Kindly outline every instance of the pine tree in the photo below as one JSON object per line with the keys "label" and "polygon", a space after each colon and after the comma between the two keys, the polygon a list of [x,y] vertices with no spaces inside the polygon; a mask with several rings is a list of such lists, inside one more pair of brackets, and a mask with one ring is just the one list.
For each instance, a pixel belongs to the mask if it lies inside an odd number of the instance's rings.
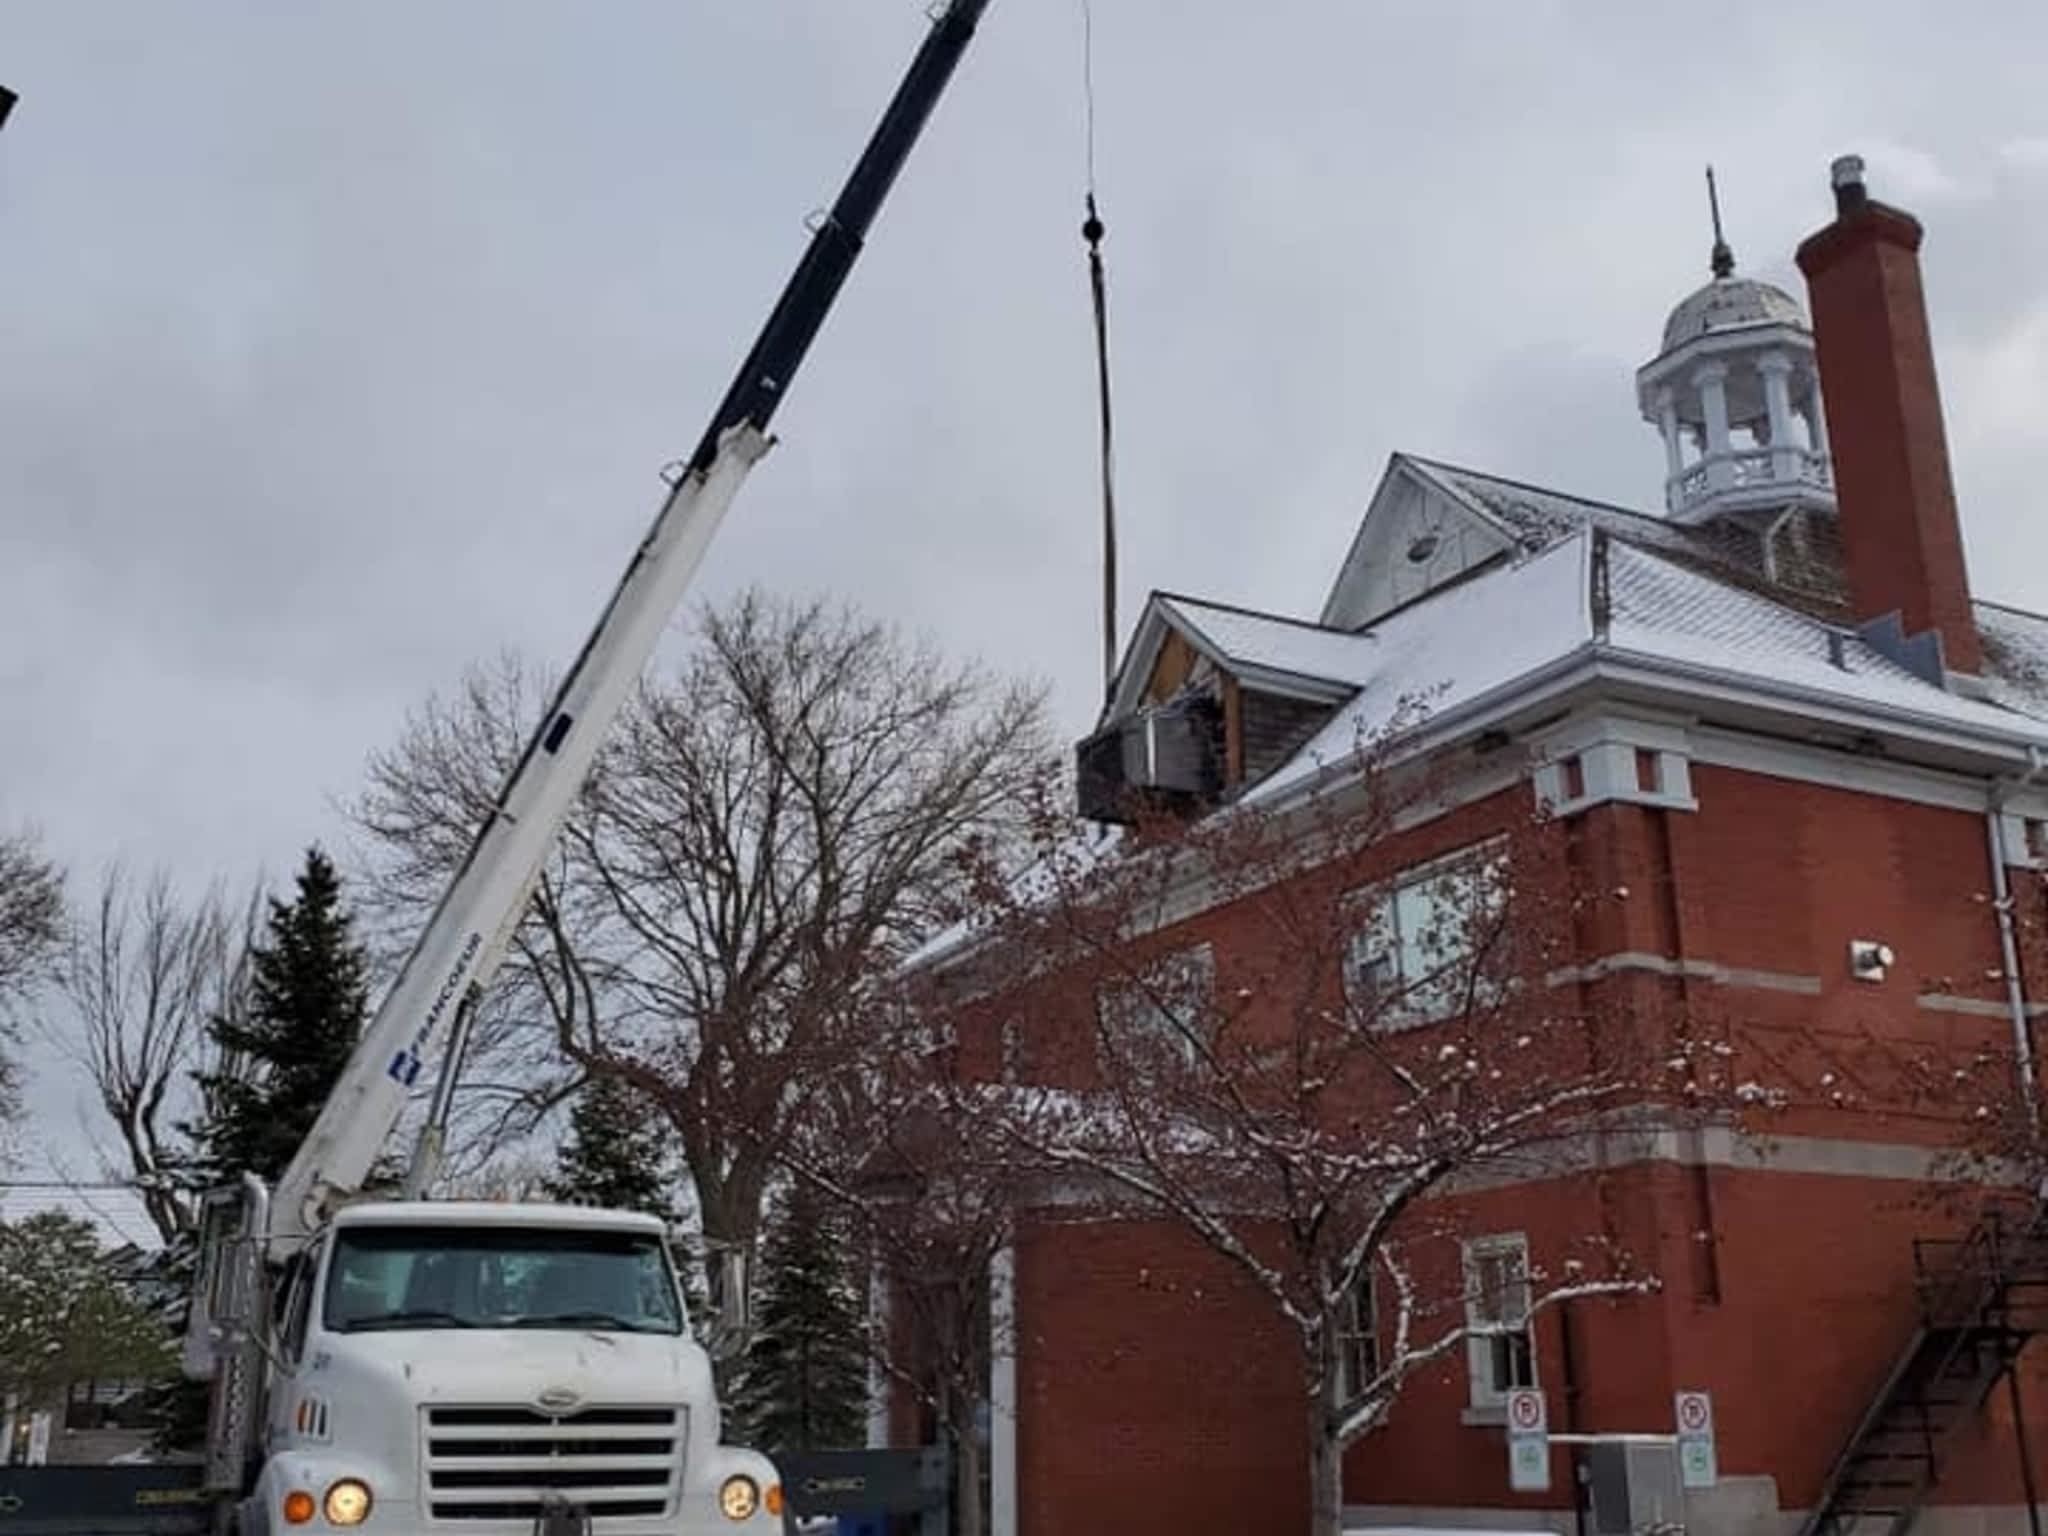
{"label": "pine tree", "polygon": [[272,1181],[284,1170],[316,1118],[364,1027],[367,959],[352,933],[353,919],[342,903],[340,880],[330,860],[316,847],[308,849],[291,904],[272,900],[266,941],[251,952],[251,993],[245,1017],[216,1016],[207,1026],[223,1066],[199,1077],[205,1118],[193,1128],[197,1169],[209,1185],[233,1182],[245,1169]]}
{"label": "pine tree", "polygon": [[[208,1436],[210,1405],[210,1384],[174,1373],[145,1387],[141,1399],[141,1421],[152,1429],[152,1448],[158,1455],[173,1456],[203,1447]],[[174,1341],[185,1333],[190,1299],[198,1268],[197,1235],[189,1231],[134,1264],[129,1286]]]}
{"label": "pine tree", "polygon": [[549,1198],[643,1212],[673,1221],[672,1181],[673,1151],[664,1122],[652,1114],[645,1096],[615,1076],[601,1075],[591,1077],[580,1091],[571,1112],[570,1135],[559,1151],[557,1175],[544,1183]]}
{"label": "pine tree", "polygon": [[740,1363],[729,1410],[741,1440],[771,1454],[794,1450],[857,1447],[864,1437],[867,1391],[865,1334],[860,1297],[849,1277],[845,1245],[817,1198],[798,1190],[785,1198],[770,1225],[762,1259],[761,1296],[753,1336]]}
{"label": "pine tree", "polygon": [[[580,1090],[570,1113],[570,1135],[557,1152],[557,1173],[541,1185],[549,1199],[643,1212],[673,1223],[679,1218],[673,1194],[679,1166],[664,1120],[650,1114],[645,1096],[619,1078],[601,1075],[590,1078]],[[710,1342],[711,1314],[697,1261],[678,1253],[677,1271],[681,1282],[686,1313],[700,1342]]]}

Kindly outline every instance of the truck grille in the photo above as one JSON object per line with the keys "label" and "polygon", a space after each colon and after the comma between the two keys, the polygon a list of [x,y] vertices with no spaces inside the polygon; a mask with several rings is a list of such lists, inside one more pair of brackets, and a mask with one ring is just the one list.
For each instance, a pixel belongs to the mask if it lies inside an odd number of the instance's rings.
{"label": "truck grille", "polygon": [[583,1508],[594,1519],[667,1516],[674,1508],[687,1431],[687,1413],[671,1407],[595,1407],[557,1416],[526,1407],[440,1407],[424,1410],[426,1503],[434,1521],[530,1523],[548,1496],[557,1496]]}

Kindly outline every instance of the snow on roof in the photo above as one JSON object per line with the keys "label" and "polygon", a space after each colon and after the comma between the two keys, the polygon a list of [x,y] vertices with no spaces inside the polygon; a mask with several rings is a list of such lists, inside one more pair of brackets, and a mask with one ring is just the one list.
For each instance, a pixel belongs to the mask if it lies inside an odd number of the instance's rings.
{"label": "snow on roof", "polygon": [[[1158,612],[1232,667],[1322,680],[1352,692],[1304,747],[1235,802],[1249,807],[1283,798],[1388,729],[1406,708],[1420,708],[1425,723],[1502,694],[1579,654],[1711,674],[1730,683],[1831,698],[1847,710],[1874,707],[1936,725],[2048,743],[2048,617],[1983,602],[1975,606],[1986,654],[1984,699],[1938,687],[1899,666],[1843,626],[1815,613],[1810,594],[1767,595],[1759,572],[1733,572],[1714,554],[1714,535],[1680,528],[1637,514],[1435,464],[1430,473],[1453,478],[1463,494],[1485,494],[1489,512],[1523,534],[1527,557],[1485,568],[1392,612],[1364,631],[1349,632],[1179,596],[1155,595]],[[1121,829],[1106,827],[1051,856],[1070,875],[1120,848]],[[972,920],[935,935],[905,962],[911,971],[947,956],[976,937]],[[1605,539],[1607,623],[1596,634],[1592,577],[1595,543]],[[1020,870],[1015,890],[1027,902],[1053,877],[1046,867]]]}
{"label": "snow on roof", "polygon": [[1686,297],[1672,310],[1663,333],[1662,352],[1669,352],[1691,340],[1714,332],[1758,326],[1786,325],[1809,330],[1805,315],[1797,300],[1782,289],[1757,279],[1732,274],[1719,276]]}
{"label": "snow on roof", "polygon": [[1373,667],[1374,647],[1368,635],[1181,597],[1161,595],[1160,604],[1225,660],[1237,664],[1357,687],[1367,681]]}
{"label": "snow on roof", "polygon": [[1780,588],[1780,596],[1795,597],[1810,606],[1818,599],[1839,599],[1839,549],[1834,519],[1822,514],[1800,514],[1800,535],[1807,549],[1782,550],[1777,582],[1765,577],[1762,541],[1755,529],[1735,522],[1685,526],[1650,513],[1596,501],[1444,463],[1404,456],[1412,468],[1483,514],[1531,548],[1539,548],[1592,527],[1640,547],[1656,550],[1748,581]]}
{"label": "snow on roof", "polygon": [[[1025,908],[1057,891],[1062,883],[1079,880],[1121,847],[1126,829],[1115,824],[1085,824],[1076,832],[1006,878],[1010,898]],[[912,974],[949,957],[979,938],[1000,913],[980,913],[959,920],[931,934],[898,964],[899,973]]]}
{"label": "snow on roof", "polygon": [[1370,629],[1372,666],[1352,699],[1296,756],[1244,795],[1245,804],[1277,796],[1327,765],[1339,762],[1394,723],[1404,706],[1420,706],[1428,715],[1441,717],[1592,643],[1587,575],[1590,536],[1580,534],[1519,563],[1497,566],[1388,615]]}
{"label": "snow on roof", "polygon": [[1989,647],[2002,667],[1986,700],[1939,688],[1912,674],[1842,627],[1626,539],[1608,537],[1608,621],[1604,634],[1595,637],[1589,577],[1593,531],[1583,527],[1525,560],[1487,570],[1395,612],[1357,636],[1174,600],[1183,620],[1209,635],[1218,650],[1234,660],[1350,683],[1357,690],[1302,750],[1242,797],[1247,804],[1280,796],[1387,729],[1405,704],[1439,718],[1582,651],[1721,674],[1734,682],[1836,697],[1846,708],[1877,706],[1948,726],[2025,738],[2048,716],[2048,619],[2004,609],[1980,609]]}
{"label": "snow on roof", "polygon": [[1572,495],[1433,460],[1404,456],[1412,466],[1459,498],[1475,506],[1532,547],[1540,547],[1593,526],[1629,538],[1684,548],[1700,543],[1700,530],[1679,526],[1648,513]]}
{"label": "snow on roof", "polygon": [[2048,617],[1982,601],[1973,604],[1984,655],[1983,679],[1991,698],[2005,707],[2036,718],[2048,719]]}
{"label": "snow on roof", "polygon": [[1757,594],[1727,584],[1619,540],[1609,544],[1609,624],[1606,649],[1707,669],[1766,684],[1837,696],[1848,706],[1875,704],[1970,728],[2029,735],[2032,723],[2006,709],[1939,688],[1905,670],[1851,634]]}

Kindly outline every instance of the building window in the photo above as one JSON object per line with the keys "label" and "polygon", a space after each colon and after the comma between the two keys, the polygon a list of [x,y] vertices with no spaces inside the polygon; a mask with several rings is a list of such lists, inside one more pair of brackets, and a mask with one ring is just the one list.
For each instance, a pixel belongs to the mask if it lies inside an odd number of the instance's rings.
{"label": "building window", "polygon": [[1337,1356],[1339,1400],[1347,1403],[1354,1399],[1379,1376],[1381,1368],[1376,1300],[1373,1270],[1367,1266],[1348,1293],[1338,1319]]}
{"label": "building window", "polygon": [[1638,791],[1649,794],[1656,794],[1662,792],[1662,774],[1659,754],[1651,750],[1638,748],[1634,754],[1636,780]]}
{"label": "building window", "polygon": [[1427,1022],[1461,1012],[1469,996],[1484,1001],[1489,994],[1474,971],[1483,959],[1479,946],[1505,895],[1504,852],[1497,841],[1416,868],[1370,894],[1363,919],[1347,946],[1343,977],[1347,1002],[1388,1026]]}
{"label": "building window", "polygon": [[1537,1386],[1532,1332],[1529,1319],[1531,1300],[1526,1237],[1518,1234],[1473,1239],[1465,1245],[1466,1306],[1472,1407],[1487,1408],[1502,1406],[1510,1390]]}
{"label": "building window", "polygon": [[1214,986],[1214,952],[1205,944],[1174,952],[1148,966],[1139,976],[1105,982],[1097,993],[1099,1019],[1122,1046],[1166,1053],[1168,1058],[1193,1066],[1200,1062]]}

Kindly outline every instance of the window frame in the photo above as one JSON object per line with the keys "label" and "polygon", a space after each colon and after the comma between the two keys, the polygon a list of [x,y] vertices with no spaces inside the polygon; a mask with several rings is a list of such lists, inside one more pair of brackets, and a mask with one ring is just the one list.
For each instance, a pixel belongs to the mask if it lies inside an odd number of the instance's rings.
{"label": "window frame", "polygon": [[[1447,989],[1440,984],[1449,978],[1463,979],[1474,957],[1469,944],[1460,943],[1461,953],[1447,953],[1435,963],[1434,971],[1414,978],[1405,974],[1404,959],[1411,949],[1421,949],[1404,935],[1400,920],[1403,897],[1468,872],[1476,879],[1493,870],[1496,879],[1505,874],[1507,838],[1499,833],[1406,867],[1383,882],[1351,892],[1359,917],[1346,941],[1340,965],[1340,984],[1346,1006],[1378,1010],[1371,1024],[1382,1032],[1413,1028],[1455,1017],[1462,1009],[1463,988]],[[1367,964],[1386,968],[1386,979],[1364,983],[1360,976]],[[1474,999],[1475,1007],[1488,1005],[1496,988],[1481,985]],[[1372,989],[1387,988],[1390,994],[1384,1001],[1373,996]]]}
{"label": "window frame", "polygon": [[[1511,1390],[1541,1387],[1533,1317],[1534,1292],[1527,1234],[1512,1231],[1469,1238],[1460,1246],[1465,1288],[1469,1406],[1478,1411],[1503,1410]],[[1519,1259],[1519,1279],[1503,1286],[1498,1311],[1507,1313],[1509,1298],[1519,1298],[1520,1322],[1491,1322],[1481,1314],[1489,1293],[1481,1287],[1480,1266],[1490,1260],[1509,1256]],[[1521,1341],[1518,1355],[1514,1341]]]}
{"label": "window frame", "polygon": [[285,1326],[278,1337],[287,1361],[297,1365],[305,1352],[305,1341],[313,1329],[313,1298],[319,1294],[319,1277],[326,1252],[326,1238],[308,1250],[293,1283],[293,1290],[285,1308]]}
{"label": "window frame", "polygon": [[325,1242],[322,1238],[290,1261],[292,1268],[287,1291],[279,1306],[276,1339],[280,1355],[289,1365],[296,1366],[301,1359],[313,1325],[314,1301],[321,1288]]}
{"label": "window frame", "polygon": [[[379,1321],[406,1313],[404,1296],[381,1312],[353,1315],[343,1306],[344,1256],[405,1255],[404,1287],[409,1291],[415,1279],[413,1271],[422,1261],[446,1262],[456,1272],[457,1283],[477,1287],[486,1277],[501,1285],[507,1259],[543,1262],[565,1255],[575,1260],[595,1256],[643,1266],[650,1256],[654,1261],[652,1272],[632,1275],[636,1286],[655,1279],[659,1311],[648,1313],[644,1300],[634,1327],[615,1330],[598,1323],[561,1324],[577,1330],[682,1337],[688,1325],[682,1289],[661,1233],[602,1226],[552,1227],[538,1224],[447,1221],[443,1223],[365,1223],[338,1228],[329,1245],[331,1260],[321,1281],[320,1326],[325,1333],[433,1331],[442,1328],[541,1328],[535,1319],[553,1310],[542,1306],[526,1312],[485,1313],[475,1308],[476,1296],[470,1296],[474,1315],[456,1313],[461,1321],[436,1323],[424,1319],[387,1328]],[[488,1276],[484,1265],[493,1259],[502,1267],[496,1277]]]}
{"label": "window frame", "polygon": [[1362,1269],[1343,1299],[1339,1320],[1336,1349],[1339,1401],[1347,1405],[1357,1399],[1365,1385],[1378,1377],[1384,1365],[1380,1343],[1377,1287],[1375,1269],[1369,1261]]}
{"label": "window frame", "polygon": [[[1145,992],[1165,973],[1183,966],[1200,972],[1190,979],[1199,990],[1198,1012],[1205,1012],[1213,1004],[1216,988],[1216,961],[1213,944],[1205,939],[1163,953],[1147,961],[1134,977],[1111,977],[1097,985],[1095,999],[1098,1029],[1124,1031],[1131,1040],[1147,1036],[1168,1045],[1183,1066],[1191,1069],[1200,1066],[1204,1050],[1198,1039],[1212,1036],[1201,1017],[1185,1022],[1173,1016]],[[1177,977],[1171,983],[1175,988],[1181,984]]]}

